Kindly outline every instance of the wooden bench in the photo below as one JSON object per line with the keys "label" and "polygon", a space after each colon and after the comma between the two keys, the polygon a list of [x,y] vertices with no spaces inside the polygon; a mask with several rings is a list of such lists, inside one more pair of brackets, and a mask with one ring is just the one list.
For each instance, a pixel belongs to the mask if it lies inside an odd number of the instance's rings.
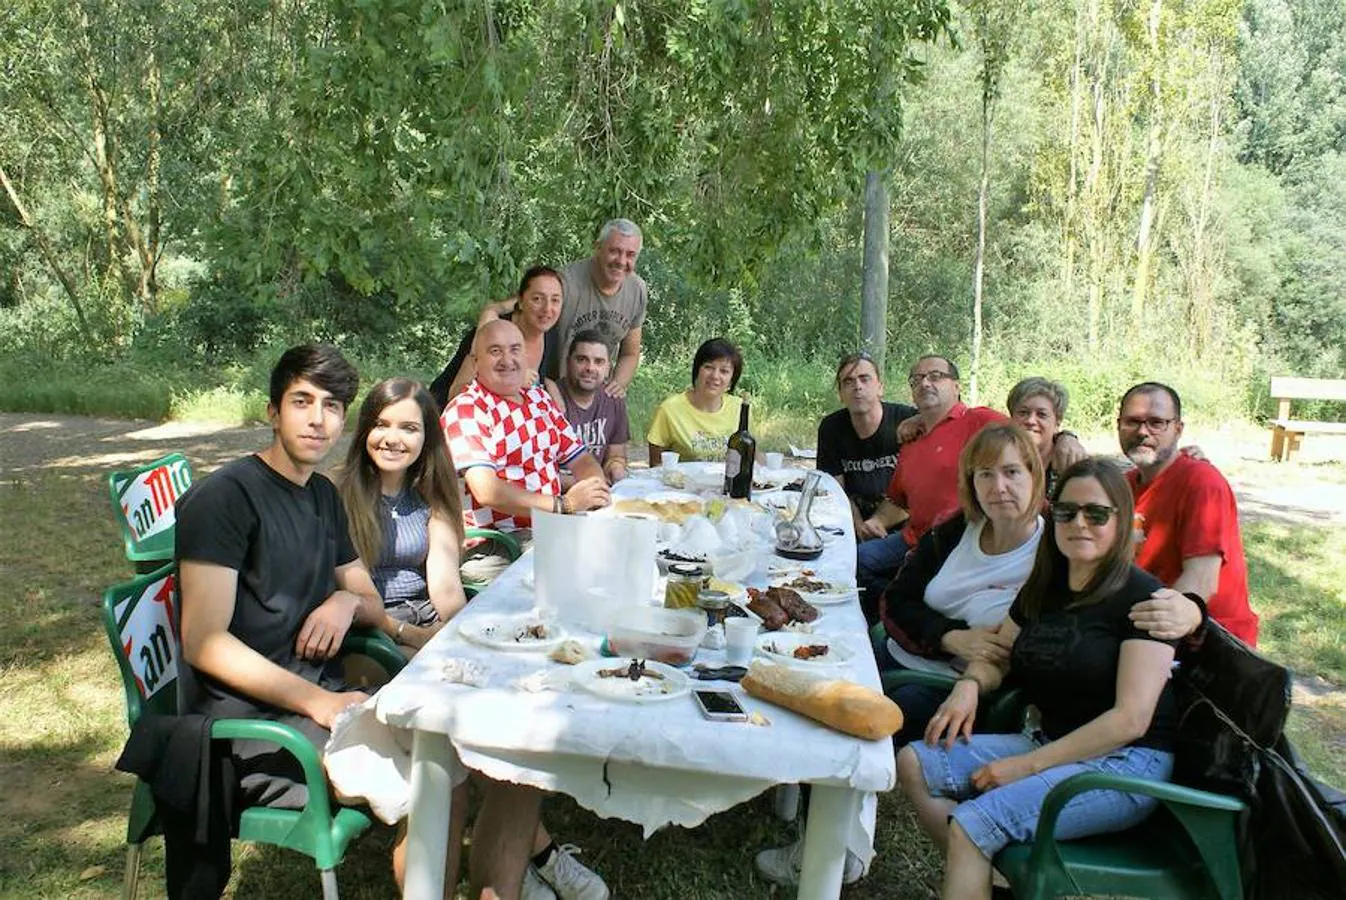
{"label": "wooden bench", "polygon": [[1300,449],[1303,437],[1306,433],[1327,434],[1339,433],[1346,434],[1346,422],[1322,422],[1291,419],[1291,404],[1293,400],[1322,400],[1346,402],[1346,380],[1290,377],[1272,377],[1270,393],[1277,404],[1277,416],[1270,423],[1272,430],[1271,458],[1275,461],[1288,461],[1294,452]]}

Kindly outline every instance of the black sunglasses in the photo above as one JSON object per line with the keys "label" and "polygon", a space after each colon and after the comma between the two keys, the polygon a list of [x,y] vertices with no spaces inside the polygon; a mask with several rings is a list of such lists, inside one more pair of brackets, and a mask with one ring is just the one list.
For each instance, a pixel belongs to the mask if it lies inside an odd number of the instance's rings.
{"label": "black sunglasses", "polygon": [[1104,526],[1118,510],[1114,507],[1093,503],[1080,504],[1071,502],[1056,501],[1051,507],[1051,517],[1057,523],[1066,524],[1074,521],[1080,512],[1084,513],[1085,522],[1092,526]]}

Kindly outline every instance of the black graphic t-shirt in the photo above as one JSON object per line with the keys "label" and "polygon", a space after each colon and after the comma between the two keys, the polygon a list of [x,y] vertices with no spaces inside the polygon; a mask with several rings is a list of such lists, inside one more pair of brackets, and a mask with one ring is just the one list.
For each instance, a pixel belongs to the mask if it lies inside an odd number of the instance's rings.
{"label": "black graphic t-shirt", "polygon": [[[1126,583],[1106,600],[1084,606],[1050,611],[1031,623],[1025,620],[1020,598],[1016,598],[1008,614],[1022,629],[1011,651],[1011,676],[1042,714],[1042,732],[1053,741],[1097,718],[1115,705],[1121,643],[1132,639],[1153,640],[1176,647],[1177,641],[1162,641],[1135,627],[1127,617],[1132,606],[1145,600],[1162,585],[1157,579],[1133,565]],[[1163,688],[1147,733],[1132,744],[1166,751],[1172,749],[1176,712],[1171,681]]]}
{"label": "black graphic t-shirt", "polygon": [[817,468],[839,478],[848,496],[856,505],[863,519],[871,516],[880,504],[894,472],[900,450],[897,434],[897,424],[918,412],[915,408],[905,404],[882,402],[883,417],[879,427],[869,438],[861,439],[856,432],[848,410],[844,408],[831,413],[822,420],[818,428],[817,443],[818,449]]}

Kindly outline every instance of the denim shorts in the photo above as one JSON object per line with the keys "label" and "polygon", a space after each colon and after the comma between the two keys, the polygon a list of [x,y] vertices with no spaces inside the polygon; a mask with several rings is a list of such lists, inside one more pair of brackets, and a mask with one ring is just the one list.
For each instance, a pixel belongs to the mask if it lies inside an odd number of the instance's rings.
{"label": "denim shorts", "polygon": [[[1008,844],[1033,841],[1043,800],[1053,786],[1074,774],[1092,771],[1165,782],[1172,776],[1173,753],[1142,747],[1130,746],[1077,763],[1058,766],[978,795],[971,782],[972,775],[985,764],[1003,758],[1028,753],[1046,742],[1039,734],[980,734],[956,743],[952,750],[916,742],[908,745],[917,754],[927,786],[933,795],[961,801],[951,816],[989,859]],[[1127,829],[1141,822],[1153,812],[1159,802],[1153,798],[1110,790],[1097,790],[1076,795],[1066,804],[1056,823],[1055,837],[1065,840]]]}

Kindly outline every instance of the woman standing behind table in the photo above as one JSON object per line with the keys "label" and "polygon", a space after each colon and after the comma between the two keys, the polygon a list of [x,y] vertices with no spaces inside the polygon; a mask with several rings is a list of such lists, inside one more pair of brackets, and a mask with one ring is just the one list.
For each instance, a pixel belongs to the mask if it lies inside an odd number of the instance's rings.
{"label": "woman standing behind table", "polygon": [[[1053,525],[1040,543],[1031,575],[1015,599],[1002,630],[1012,645],[1008,663],[972,662],[930,722],[924,743],[910,743],[899,754],[899,778],[923,828],[946,850],[943,898],[990,898],[993,855],[1009,843],[1033,840],[1043,799],[1052,786],[1078,772],[1097,771],[1163,781],[1171,776],[1173,764],[1174,707],[1169,677],[1176,642],[1157,639],[1136,628],[1127,616],[1133,606],[1147,599],[1160,583],[1133,564],[1134,546],[1131,537],[1132,495],[1120,470],[1107,460],[1088,458],[1063,471],[1051,509]],[[1151,814],[1157,800],[1105,789],[1080,795],[1068,804],[1055,826],[1058,840],[1128,829]],[[996,689],[1011,669],[1029,701],[1042,712],[1041,730],[1033,734],[971,734],[980,694]]]}
{"label": "woman standing behind table", "polygon": [[[1027,431],[1010,423],[988,424],[969,441],[960,455],[958,489],[961,514],[931,529],[920,541],[880,600],[880,617],[889,636],[886,649],[897,667],[955,676],[974,659],[995,664],[1007,660],[1009,644],[1000,627],[1019,588],[1028,580],[1043,530],[1044,464]],[[904,711],[904,725],[895,737],[898,746],[919,738],[936,709],[948,694],[947,689],[924,685],[904,685],[890,695]]]}
{"label": "woman standing behind table", "polygon": [[385,603],[386,616],[381,628],[403,646],[418,649],[467,602],[458,569],[463,533],[460,486],[438,420],[436,402],[420,384],[404,377],[377,382],[364,400],[339,483],[353,541]]}
{"label": "woman standing behind table", "polygon": [[431,384],[429,390],[441,410],[470,383],[477,373],[471,351],[477,327],[495,318],[505,318],[518,326],[524,337],[524,357],[530,373],[529,383],[542,385],[559,405],[564,406],[557,386],[539,374],[545,371],[547,352],[546,334],[558,323],[563,303],[563,288],[559,273],[548,266],[535,266],[524,272],[516,297],[502,302],[489,304],[482,313],[477,325],[467,330],[450,362]]}
{"label": "woman standing behind table", "polygon": [[647,435],[650,465],[657,465],[662,452],[671,450],[679,453],[681,461],[723,460],[727,439],[737,431],[742,400],[732,394],[742,374],[743,362],[740,352],[733,344],[721,338],[713,338],[703,343],[696,352],[692,366],[692,388],[665,398],[657,409]]}

